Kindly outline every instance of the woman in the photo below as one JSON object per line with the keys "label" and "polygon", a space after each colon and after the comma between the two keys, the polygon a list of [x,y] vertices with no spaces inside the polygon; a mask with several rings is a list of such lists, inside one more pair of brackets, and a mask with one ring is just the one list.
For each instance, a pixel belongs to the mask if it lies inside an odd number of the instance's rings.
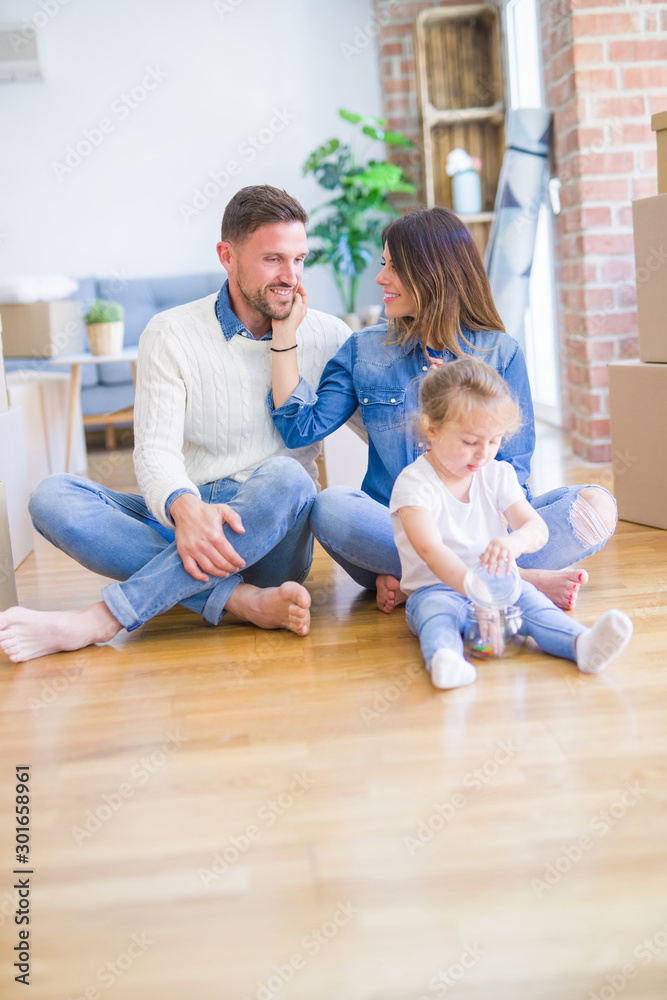
{"label": "woman", "polygon": [[383,288],[388,327],[383,324],[352,334],[325,368],[316,393],[299,375],[295,354],[296,330],[305,313],[306,294],[300,286],[290,318],[273,324],[273,420],[288,447],[298,447],[323,439],[360,409],[369,440],[369,464],[360,490],[333,486],[317,496],[309,519],[314,534],[326,550],[361,586],[376,590],[379,610],[389,612],[404,599],[399,589],[400,567],[388,506],[393,483],[401,470],[425,451],[427,444],[416,419],[421,382],[426,372],[458,357],[476,356],[495,368],[510,386],[522,410],[523,428],[500,448],[497,458],[512,463],[527,497],[549,526],[549,542],[538,552],[522,556],[517,562],[523,576],[563,609],[574,608],[578,588],[589,577],[570,565],[601,549],[616,528],[616,503],[608,491],[596,485],[561,487],[533,499],[527,483],[535,440],[533,408],[524,358],[517,342],[507,335],[495,307],[481,257],[468,230],[452,211],[441,207],[413,211],[391,222],[383,234],[384,255],[377,283]]}

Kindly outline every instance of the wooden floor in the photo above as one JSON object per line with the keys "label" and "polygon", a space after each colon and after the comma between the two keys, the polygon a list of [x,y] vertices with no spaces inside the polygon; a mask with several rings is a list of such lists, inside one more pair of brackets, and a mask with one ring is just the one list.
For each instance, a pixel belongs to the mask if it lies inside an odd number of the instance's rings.
{"label": "wooden floor", "polygon": [[[591,576],[576,613],[585,624],[613,605],[633,616],[636,634],[627,652],[601,676],[581,677],[572,664],[534,652],[480,669],[475,686],[447,693],[432,688],[401,611],[388,617],[319,551],[309,583],[315,608],[308,638],[231,623],[214,629],[178,609],[107,645],[6,667],[0,675],[2,766],[0,997],[71,1000],[416,1000],[446,996],[462,1000],[663,1000],[667,995],[667,533],[622,523],[614,539],[586,564]],[[31,991],[24,995],[11,966],[19,928],[15,926],[13,770],[24,763],[32,767]],[[34,608],[84,607],[99,596],[100,580],[41,542],[17,575],[21,601]],[[574,466],[558,433],[543,431],[534,486],[541,491],[564,481],[611,483],[608,468]],[[131,485],[129,452],[112,452],[92,460],[90,475],[118,488]]]}

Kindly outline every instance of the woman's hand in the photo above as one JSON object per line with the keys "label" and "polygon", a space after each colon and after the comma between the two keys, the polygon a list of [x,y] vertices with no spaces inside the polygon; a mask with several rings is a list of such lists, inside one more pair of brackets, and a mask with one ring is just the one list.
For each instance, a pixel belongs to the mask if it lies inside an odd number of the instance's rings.
{"label": "woman's hand", "polygon": [[288,316],[284,320],[272,319],[272,337],[274,349],[284,349],[293,346],[296,342],[296,331],[306,316],[308,305],[308,296],[303,286],[300,282],[296,289],[292,308]]}
{"label": "woman's hand", "polygon": [[306,315],[307,309],[307,293],[300,282],[296,290],[293,305],[289,315],[285,319],[272,321],[273,332],[271,349],[272,367],[272,390],[274,407],[278,408],[287,400],[298,386],[300,378],[296,354],[296,332]]}

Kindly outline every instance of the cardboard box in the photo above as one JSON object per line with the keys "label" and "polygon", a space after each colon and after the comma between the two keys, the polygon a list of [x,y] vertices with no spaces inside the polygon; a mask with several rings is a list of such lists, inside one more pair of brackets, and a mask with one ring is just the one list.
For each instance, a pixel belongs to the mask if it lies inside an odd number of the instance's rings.
{"label": "cardboard box", "polygon": [[667,193],[632,202],[634,233],[634,245],[636,268],[637,303],[640,359],[645,362],[667,362]]}
{"label": "cardboard box", "polygon": [[0,482],[0,612],[18,604],[18,597],[16,587],[6,497],[5,483]]}
{"label": "cardboard box", "polygon": [[5,357],[47,358],[60,355],[81,352],[85,347],[84,328],[81,302],[64,299],[47,302],[0,304],[0,317],[2,321]]}
{"label": "cardboard box", "polygon": [[[7,380],[10,405],[22,409],[27,461],[29,492],[33,492],[44,478],[53,473],[65,472],[70,388],[70,375],[61,372],[26,370],[20,370],[8,373]],[[75,431],[71,461],[71,469],[77,474],[85,474],[87,470],[87,455],[79,400],[75,417]]]}
{"label": "cardboard box", "polygon": [[0,416],[0,482],[5,482],[7,506],[14,569],[33,551],[33,530],[28,508],[29,494],[27,465],[22,415],[20,408],[11,408]]}
{"label": "cardboard box", "polygon": [[651,121],[651,129],[656,132],[658,164],[658,191],[661,195],[667,193],[667,110],[653,115]]}
{"label": "cardboard box", "polygon": [[667,364],[649,364],[634,360],[608,364],[614,491],[621,519],[667,530]]}
{"label": "cardboard box", "polygon": [[4,358],[2,336],[2,325],[0,320],[0,413],[4,412],[9,408],[6,380],[6,376],[4,364]]}
{"label": "cardboard box", "polygon": [[8,389],[11,407],[20,409],[22,414],[28,481],[28,490],[30,495],[36,489],[40,482],[50,474],[48,455],[45,436],[46,430],[39,383],[35,381],[17,381],[13,372],[9,374]]}

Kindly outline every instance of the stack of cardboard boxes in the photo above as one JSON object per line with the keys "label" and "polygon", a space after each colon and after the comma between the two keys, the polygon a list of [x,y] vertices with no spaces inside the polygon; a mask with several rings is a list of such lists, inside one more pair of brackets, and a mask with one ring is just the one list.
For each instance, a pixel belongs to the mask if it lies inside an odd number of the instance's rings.
{"label": "stack of cardboard boxes", "polygon": [[660,528],[667,529],[667,111],[652,116],[652,129],[657,133],[658,155],[658,196],[633,201],[633,218],[640,359],[609,364],[609,389],[614,489],[621,519]]}

